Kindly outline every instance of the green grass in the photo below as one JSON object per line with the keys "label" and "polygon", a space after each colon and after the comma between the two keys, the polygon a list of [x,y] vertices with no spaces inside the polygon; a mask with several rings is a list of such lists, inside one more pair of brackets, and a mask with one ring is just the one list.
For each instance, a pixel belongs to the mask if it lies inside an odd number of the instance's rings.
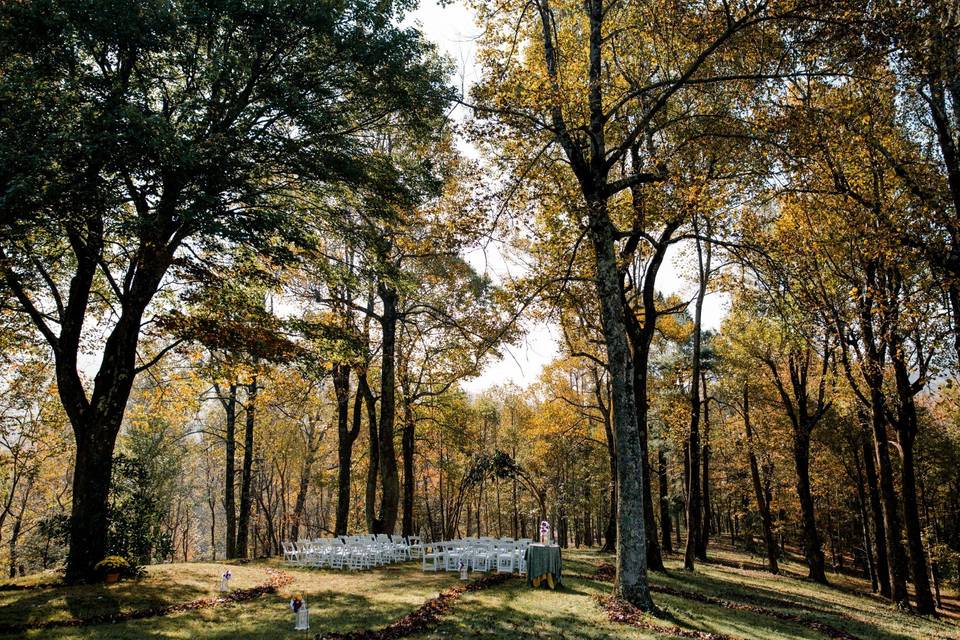
{"label": "green grass", "polygon": [[[281,593],[242,603],[117,624],[75,628],[57,628],[27,633],[27,638],[118,640],[138,638],[269,639],[304,637],[294,633],[287,601],[293,592],[302,592],[311,610],[311,633],[379,628],[404,615],[440,591],[458,582],[454,574],[422,573],[416,563],[356,573],[287,568],[296,580]],[[743,554],[722,548],[711,551],[723,564],[701,564],[695,573],[683,572],[678,558],[668,559],[668,574],[651,574],[653,584],[800,615],[843,629],[865,640],[960,639],[960,624],[955,618],[935,620],[902,614],[864,591],[867,585],[856,578],[831,575],[832,587],[824,587],[801,580],[802,566],[789,560],[783,563],[784,575],[773,576],[752,568],[759,562]],[[549,639],[668,638],[672,636],[610,622],[594,597],[609,594],[611,584],[591,578],[596,566],[613,558],[594,551],[565,551],[565,588],[559,591],[531,590],[520,578],[484,591],[465,593],[438,626],[416,637],[420,640],[460,638],[507,639],[520,637]],[[173,604],[214,595],[223,564],[192,563],[153,566],[143,580],[110,586],[52,587],[23,591],[0,591],[0,624],[59,620]],[[655,625],[718,633],[748,640],[776,638],[822,640],[826,636],[804,626],[748,611],[738,611],[667,594],[653,593],[662,616],[649,619]],[[240,589],[267,581],[266,568],[279,566],[274,562],[233,566],[233,586]],[[50,575],[44,579],[28,578],[24,582],[49,582]]]}

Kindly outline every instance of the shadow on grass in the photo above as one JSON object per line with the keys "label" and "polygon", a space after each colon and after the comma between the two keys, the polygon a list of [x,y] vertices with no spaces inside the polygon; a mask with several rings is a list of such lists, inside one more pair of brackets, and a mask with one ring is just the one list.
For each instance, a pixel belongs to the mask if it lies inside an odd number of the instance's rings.
{"label": "shadow on grass", "polygon": [[[724,579],[696,572],[673,571],[666,574],[655,574],[654,584],[659,583],[681,590],[691,591],[740,604],[757,606],[800,616],[838,628],[858,637],[873,640],[914,640],[917,636],[896,632],[861,619],[864,611],[852,604],[846,604],[830,598],[832,587],[816,586],[810,583],[812,589],[817,589],[817,593],[798,594],[750,584],[737,583],[734,576],[728,576]],[[872,594],[856,592],[856,597],[868,598]],[[720,608],[721,607],[701,602],[699,606]],[[770,580],[778,580],[776,576],[770,576]],[[876,603],[880,606],[888,606],[884,603]],[[851,592],[847,589],[839,590],[845,592]]]}
{"label": "shadow on grass", "polygon": [[109,586],[101,584],[56,587],[5,593],[0,603],[0,625],[24,624],[32,625],[49,620],[61,620],[71,618],[83,619],[88,617],[162,606],[174,603],[188,601],[209,594],[191,585],[163,584],[147,584],[131,581]]}

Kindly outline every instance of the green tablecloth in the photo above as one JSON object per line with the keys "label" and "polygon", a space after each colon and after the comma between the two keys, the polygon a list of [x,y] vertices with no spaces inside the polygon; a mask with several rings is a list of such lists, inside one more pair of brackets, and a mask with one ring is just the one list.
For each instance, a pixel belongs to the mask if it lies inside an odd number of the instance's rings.
{"label": "green tablecloth", "polygon": [[561,551],[558,545],[531,544],[526,551],[527,572],[528,584],[535,586],[550,583],[545,578],[548,574],[552,576],[553,586],[562,586],[562,564]]}

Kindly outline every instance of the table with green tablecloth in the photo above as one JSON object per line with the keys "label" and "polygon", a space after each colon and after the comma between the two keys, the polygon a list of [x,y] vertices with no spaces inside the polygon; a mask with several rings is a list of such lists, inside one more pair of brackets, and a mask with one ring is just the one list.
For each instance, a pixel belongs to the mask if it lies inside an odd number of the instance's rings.
{"label": "table with green tablecloth", "polygon": [[535,587],[545,585],[552,589],[562,585],[562,561],[560,547],[556,545],[530,544],[526,551],[526,559],[528,584]]}

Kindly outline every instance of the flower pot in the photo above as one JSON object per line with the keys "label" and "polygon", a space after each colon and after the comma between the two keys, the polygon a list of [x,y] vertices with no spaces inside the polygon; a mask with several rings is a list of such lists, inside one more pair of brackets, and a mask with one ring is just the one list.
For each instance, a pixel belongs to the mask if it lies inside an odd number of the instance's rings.
{"label": "flower pot", "polygon": [[119,572],[108,572],[105,576],[105,584],[114,584],[118,582],[120,577]]}

